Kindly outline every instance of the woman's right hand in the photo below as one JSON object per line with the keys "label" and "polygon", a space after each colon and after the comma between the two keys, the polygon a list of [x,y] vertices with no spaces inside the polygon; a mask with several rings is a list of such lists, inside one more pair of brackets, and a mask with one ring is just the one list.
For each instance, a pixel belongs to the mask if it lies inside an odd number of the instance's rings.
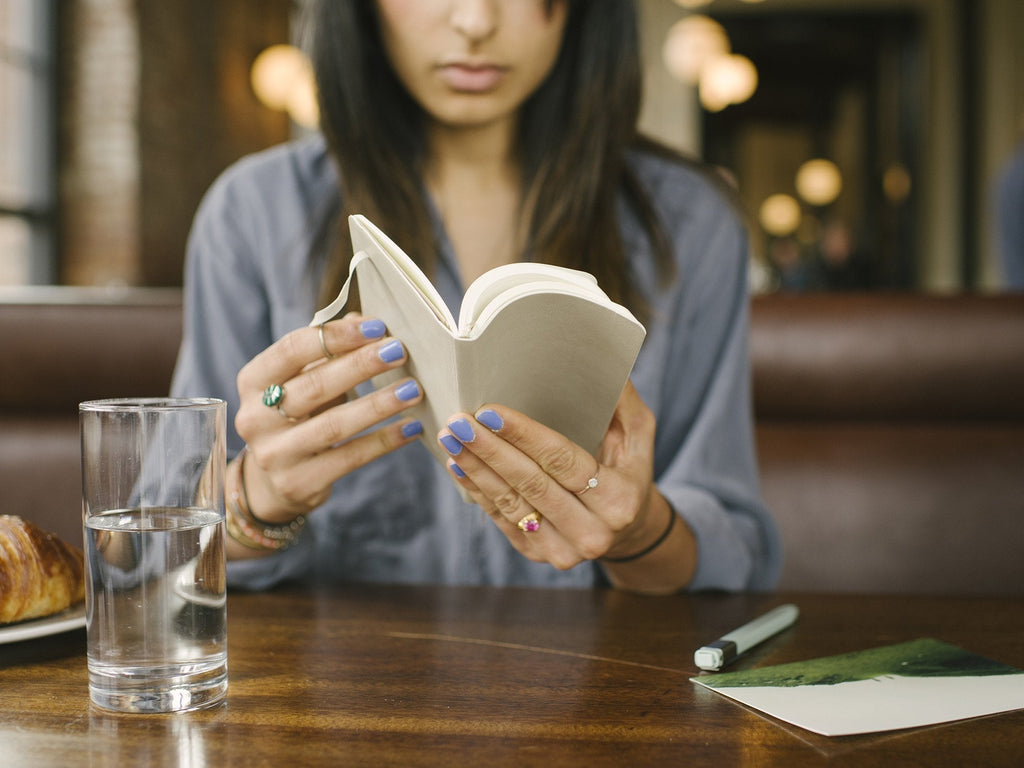
{"label": "woman's right hand", "polygon": [[[259,519],[269,523],[284,523],[324,503],[335,480],[387,453],[415,440],[423,428],[415,419],[402,419],[365,432],[423,399],[421,389],[413,379],[405,379],[361,397],[350,398],[347,393],[374,376],[402,365],[406,360],[406,351],[399,340],[386,337],[384,323],[353,313],[319,327],[299,328],[283,337],[243,366],[236,379],[241,404],[234,420],[237,431],[249,448],[243,477],[251,510]],[[284,392],[277,403],[269,406],[263,402],[266,389],[280,384]]]}

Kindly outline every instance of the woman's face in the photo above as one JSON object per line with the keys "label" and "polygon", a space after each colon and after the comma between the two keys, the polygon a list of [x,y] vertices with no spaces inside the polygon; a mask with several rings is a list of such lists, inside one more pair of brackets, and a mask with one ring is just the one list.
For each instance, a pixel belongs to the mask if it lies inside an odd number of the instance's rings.
{"label": "woman's face", "polygon": [[474,128],[513,118],[524,101],[537,89],[554,66],[561,45],[566,16],[566,0],[556,0],[549,9],[546,0],[377,0],[384,48],[399,79],[412,96],[433,119],[451,128]]}

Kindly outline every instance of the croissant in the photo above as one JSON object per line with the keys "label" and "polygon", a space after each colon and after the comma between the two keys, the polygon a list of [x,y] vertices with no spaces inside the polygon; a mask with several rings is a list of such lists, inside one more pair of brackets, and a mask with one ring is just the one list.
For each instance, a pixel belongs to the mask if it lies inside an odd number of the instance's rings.
{"label": "croissant", "polygon": [[70,545],[18,516],[0,515],[0,624],[47,616],[59,612],[84,599],[84,558],[82,550]]}

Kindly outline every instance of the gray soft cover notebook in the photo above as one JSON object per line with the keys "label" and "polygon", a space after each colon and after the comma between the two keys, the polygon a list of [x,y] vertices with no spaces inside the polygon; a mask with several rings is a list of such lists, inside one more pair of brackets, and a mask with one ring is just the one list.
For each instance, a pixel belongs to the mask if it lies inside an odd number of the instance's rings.
{"label": "gray soft cover notebook", "polygon": [[484,274],[467,289],[457,321],[451,314],[438,292],[414,262],[376,226],[363,216],[351,216],[349,222],[354,254],[348,279],[335,301],[315,314],[311,326],[330,320],[345,312],[354,275],[357,279],[362,314],[383,320],[390,335],[401,340],[408,351],[408,364],[373,380],[376,387],[410,375],[420,383],[426,397],[410,414],[424,423],[423,441],[442,464],[449,458],[436,441],[436,434],[455,412],[473,413],[486,403],[514,407],[564,435],[592,453],[597,451],[645,336],[645,329],[627,309],[611,301],[589,273],[544,264],[518,263],[499,267]]}

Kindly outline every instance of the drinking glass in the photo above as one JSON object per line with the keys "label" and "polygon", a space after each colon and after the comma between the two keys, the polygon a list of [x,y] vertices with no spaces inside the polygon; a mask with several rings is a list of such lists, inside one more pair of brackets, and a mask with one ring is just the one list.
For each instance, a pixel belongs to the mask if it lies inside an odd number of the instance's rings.
{"label": "drinking glass", "polygon": [[149,713],[187,710],[212,705],[226,696],[227,686],[224,493],[226,404],[219,399],[150,398],[88,401],[80,404],[89,686],[91,701],[100,707],[116,711]]}

